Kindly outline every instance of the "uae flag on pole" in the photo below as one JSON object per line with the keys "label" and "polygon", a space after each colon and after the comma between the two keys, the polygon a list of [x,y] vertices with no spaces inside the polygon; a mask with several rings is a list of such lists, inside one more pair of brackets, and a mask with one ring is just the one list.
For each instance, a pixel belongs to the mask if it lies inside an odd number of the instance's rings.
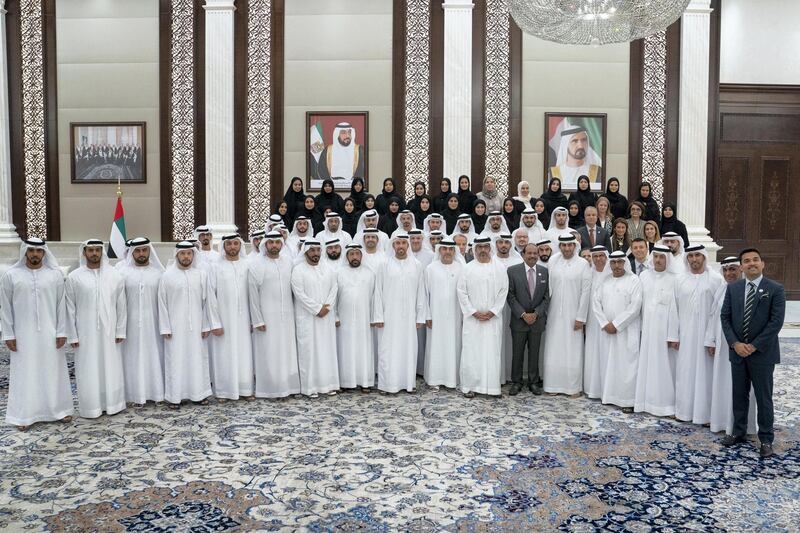
{"label": "uae flag on pole", "polygon": [[118,195],[115,212],[109,239],[109,246],[107,252],[108,258],[122,258],[124,255],[126,236],[124,212],[121,195]]}

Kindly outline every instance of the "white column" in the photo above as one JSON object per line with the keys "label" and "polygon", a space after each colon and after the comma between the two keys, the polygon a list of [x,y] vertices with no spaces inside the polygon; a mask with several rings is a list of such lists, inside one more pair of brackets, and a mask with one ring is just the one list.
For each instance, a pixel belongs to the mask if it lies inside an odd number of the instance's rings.
{"label": "white column", "polygon": [[462,0],[447,0],[443,3],[444,15],[444,71],[443,148],[443,176],[451,178],[455,184],[457,177],[462,174],[471,175],[472,81],[472,16],[473,4]]}
{"label": "white column", "polygon": [[12,220],[12,212],[10,152],[9,110],[8,68],[6,38],[5,0],[0,0],[0,242],[18,242],[19,238]]}
{"label": "white column", "polygon": [[205,45],[205,116],[206,212],[206,220],[197,223],[207,223],[215,234],[235,232],[234,215],[234,73],[234,0],[207,0],[204,7],[206,14]]}
{"label": "white column", "polygon": [[710,36],[710,0],[692,0],[682,17],[681,28],[679,145],[678,180],[678,211],[680,219],[686,224],[690,244],[705,244],[710,256],[713,261],[720,247],[714,242],[705,226],[708,146],[709,64]]}

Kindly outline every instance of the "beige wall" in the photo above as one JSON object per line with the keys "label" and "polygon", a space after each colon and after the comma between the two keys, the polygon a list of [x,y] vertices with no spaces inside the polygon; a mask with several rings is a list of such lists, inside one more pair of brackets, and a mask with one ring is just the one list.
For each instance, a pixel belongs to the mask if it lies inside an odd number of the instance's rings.
{"label": "beige wall", "polygon": [[523,34],[522,129],[522,178],[530,183],[532,195],[539,196],[544,188],[544,112],[582,112],[607,114],[607,142],[605,168],[606,178],[617,176],[625,190],[627,181],[629,81],[629,44],[608,45],[599,47],[561,45],[548,42]]}
{"label": "beige wall", "polygon": [[369,191],[380,192],[382,179],[391,174],[392,36],[392,0],[286,0],[285,35],[284,122],[284,190],[294,175],[306,177],[306,151],[305,112],[310,111],[369,111],[369,146],[368,161]]}
{"label": "beige wall", "polygon": [[56,0],[58,132],[62,240],[82,240],[91,236],[107,239],[114,212],[116,185],[108,184],[86,185],[71,185],[69,122],[118,121],[146,121],[147,184],[129,184],[123,188],[128,236],[145,235],[160,240],[158,84],[158,0]]}

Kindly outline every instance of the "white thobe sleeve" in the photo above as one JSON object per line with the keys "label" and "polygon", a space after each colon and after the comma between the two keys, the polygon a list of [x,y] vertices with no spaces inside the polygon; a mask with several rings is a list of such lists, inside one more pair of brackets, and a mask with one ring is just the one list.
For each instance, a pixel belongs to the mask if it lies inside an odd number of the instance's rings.
{"label": "white thobe sleeve", "polygon": [[383,302],[383,284],[382,282],[384,277],[385,265],[381,265],[378,270],[375,276],[375,280],[373,296],[373,323],[384,323]]}
{"label": "white thobe sleeve", "polygon": [[584,268],[581,277],[581,290],[579,304],[575,320],[586,324],[587,317],[591,303],[592,296],[591,283],[591,271],[587,264],[587,268]]}
{"label": "white thobe sleeve", "polygon": [[505,267],[503,270],[494,280],[496,285],[496,293],[494,301],[490,311],[496,316],[500,316],[503,311],[507,301],[507,297],[509,286],[509,280]]}
{"label": "white thobe sleeve", "polygon": [[679,342],[679,326],[680,322],[677,310],[677,303],[675,291],[671,289],[670,294],[670,301],[668,309],[667,326],[667,342]]}
{"label": "white thobe sleeve", "polygon": [[427,295],[425,286],[424,269],[420,266],[418,273],[416,303],[416,323],[421,324],[425,324],[427,313]]}
{"label": "white thobe sleeve", "polygon": [[642,295],[641,284],[638,277],[631,278],[633,285],[630,290],[630,302],[626,307],[612,322],[615,328],[619,331],[625,330],[639,315],[642,303]]}
{"label": "white thobe sleeve", "polygon": [[120,278],[118,282],[119,286],[118,287],[116,302],[116,339],[126,339],[127,317],[127,309],[126,294],[124,285],[124,281]]}
{"label": "white thobe sleeve", "polygon": [[292,290],[296,300],[309,313],[315,316],[321,311],[323,304],[315,301],[306,293],[304,285],[305,285],[301,269],[295,269],[292,273],[291,282]]}
{"label": "white thobe sleeve", "polygon": [[467,273],[465,268],[459,277],[457,284],[457,294],[462,313],[466,317],[471,316],[477,312],[470,301],[468,292],[467,281]]}
{"label": "white thobe sleeve", "polygon": [[2,341],[16,340],[14,328],[14,320],[12,304],[13,298],[13,282],[7,273],[0,280],[0,326],[2,329]]}
{"label": "white thobe sleeve", "polygon": [[66,322],[67,320],[66,329],[69,344],[79,343],[79,335],[77,323],[76,308],[76,300],[74,282],[74,278],[68,277],[65,284],[65,297],[67,316]]}
{"label": "white thobe sleeve", "polygon": [[265,325],[261,308],[261,298],[260,293],[262,280],[257,279],[257,274],[255,273],[253,268],[248,268],[248,291],[251,322],[252,327],[255,328],[260,327]]}
{"label": "white thobe sleeve", "polygon": [[[324,304],[326,304],[331,308],[330,310],[335,312],[337,302],[338,294],[338,283],[337,274],[330,273],[326,275],[328,276],[330,281],[330,285],[331,285],[324,301]],[[336,313],[333,315],[338,318]]]}
{"label": "white thobe sleeve", "polygon": [[610,322],[607,318],[604,311],[602,303],[603,291],[603,283],[600,279],[600,285],[596,289],[592,291],[592,309],[602,329]]}
{"label": "white thobe sleeve", "polygon": [[161,335],[172,335],[169,313],[167,290],[164,277],[163,276],[159,283],[158,292],[158,311],[159,329]]}
{"label": "white thobe sleeve", "polygon": [[222,328],[222,323],[219,314],[218,305],[215,292],[212,288],[210,280],[210,276],[204,276],[204,281],[205,283],[203,289],[205,293],[203,314],[204,322],[202,332],[210,331],[210,330]]}
{"label": "white thobe sleeve", "polygon": [[424,270],[422,282],[424,289],[425,321],[432,320],[432,314],[431,310],[430,301],[431,275],[431,271],[428,267]]}

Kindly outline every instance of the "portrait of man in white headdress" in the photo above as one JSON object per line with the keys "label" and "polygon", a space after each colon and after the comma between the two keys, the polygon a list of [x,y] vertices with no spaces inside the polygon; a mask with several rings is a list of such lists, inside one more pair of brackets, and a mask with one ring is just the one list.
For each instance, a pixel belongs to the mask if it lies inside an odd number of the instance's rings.
{"label": "portrait of man in white headdress", "polygon": [[318,166],[319,179],[331,178],[335,180],[343,179],[349,185],[354,177],[364,177],[364,161],[363,146],[356,142],[357,138],[355,127],[348,122],[341,122],[335,125],[332,136],[331,143],[326,145],[319,159]]}
{"label": "portrait of man in white headdress", "polygon": [[602,158],[599,154],[602,150],[604,130],[602,123],[606,117],[590,117],[572,124],[568,117],[560,117],[555,128],[553,128],[553,117],[548,116],[547,120],[549,125],[548,138],[549,155],[548,160],[548,168],[549,178],[560,178],[563,190],[576,190],[579,176],[588,176],[592,191],[602,191]]}

